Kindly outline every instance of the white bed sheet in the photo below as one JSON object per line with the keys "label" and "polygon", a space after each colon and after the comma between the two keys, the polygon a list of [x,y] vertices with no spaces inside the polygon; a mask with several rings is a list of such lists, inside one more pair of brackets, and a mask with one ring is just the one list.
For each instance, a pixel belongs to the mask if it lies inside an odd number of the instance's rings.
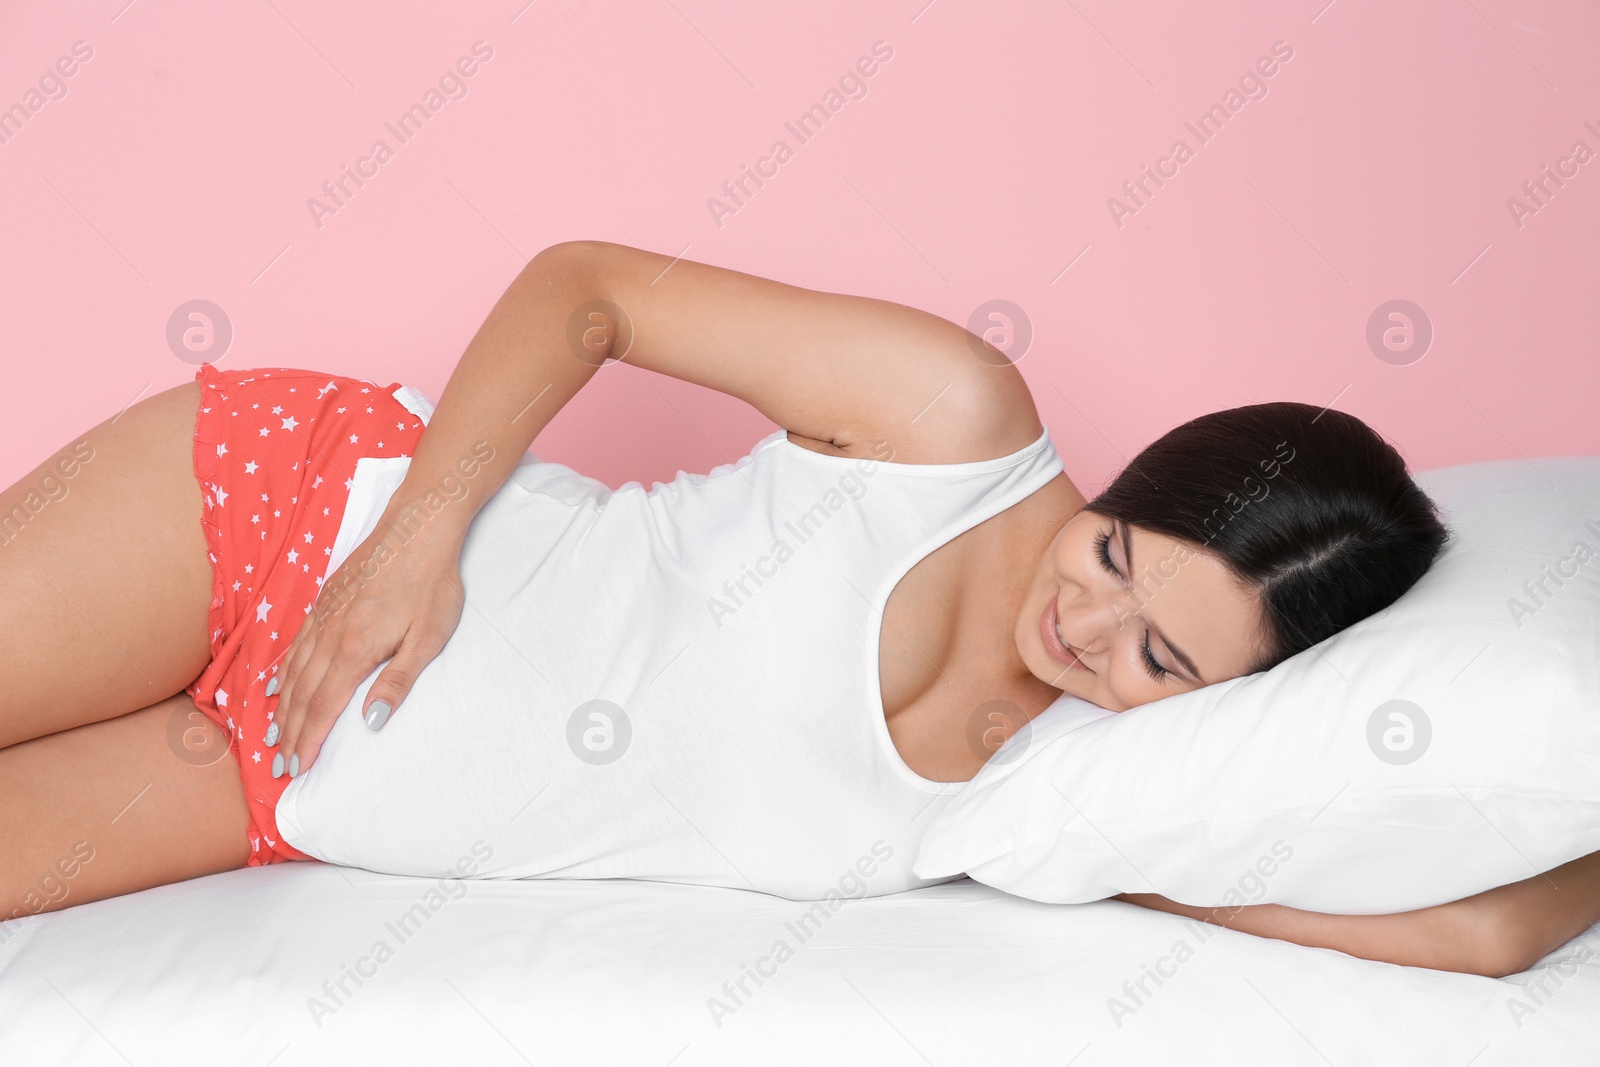
{"label": "white bed sheet", "polygon": [[[888,897],[848,901],[799,934],[808,905],[740,890],[632,881],[471,881],[439,884],[305,862],[218,875],[0,925],[0,1064],[164,1065],[434,1064],[799,1065],[946,1065],[1313,1064],[1496,1065],[1600,1063],[1600,933],[1589,932],[1519,978],[1503,980],[1390,966],[1223,930],[1121,903],[1040,904],[964,880]],[[363,966],[371,974],[338,1005],[322,989],[382,939],[394,955]],[[793,955],[761,965],[770,975],[737,1003],[724,991],[781,939]],[[1161,964],[1167,976],[1137,1005],[1124,990],[1182,941],[1193,955]],[[388,926],[417,903],[423,907],[404,942]],[[715,997],[733,1010],[716,1019],[708,1002]],[[335,1010],[313,1019],[312,996]],[[1113,1017],[1112,997],[1135,1009]]]}

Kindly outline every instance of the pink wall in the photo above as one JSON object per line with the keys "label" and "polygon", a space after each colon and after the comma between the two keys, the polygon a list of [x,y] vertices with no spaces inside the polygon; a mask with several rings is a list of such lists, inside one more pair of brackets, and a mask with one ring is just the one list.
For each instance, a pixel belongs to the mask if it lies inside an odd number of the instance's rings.
{"label": "pink wall", "polygon": [[[0,478],[7,485],[76,433],[144,395],[194,376],[166,343],[168,317],[193,298],[219,304],[235,331],[221,366],[292,365],[411,383],[436,397],[467,340],[510,278],[541,246],[571,238],[612,239],[819,288],[888,297],[964,323],[982,302],[1003,298],[1026,310],[1034,341],[1021,363],[1072,476],[1089,492],[1144,443],[1187,416],[1262,399],[1333,403],[1372,422],[1421,467],[1503,456],[1600,452],[1597,269],[1600,210],[1599,12],[1590,4],[1496,0],[1113,4],[816,1],[779,6],[691,0],[588,3],[583,0],[214,4],[191,0],[70,0],[0,5],[0,108],[21,100],[81,40],[93,53],[0,148],[0,292],[4,377]],[[771,425],[740,402],[631,368],[608,367],[535,444],[538,452],[608,481],[663,479],[739,456]],[[1369,316],[1394,298],[1421,306],[1435,333],[1424,357],[1400,366],[1378,358],[1366,340]],[[481,39],[494,52],[409,144],[384,128]],[[879,40],[894,53],[808,144],[783,125],[816,102]],[[337,213],[315,222],[306,202],[382,137],[395,153]],[[719,227],[706,202],[783,138],[795,156]],[[1203,144],[1187,127],[1282,41],[1293,55],[1239,95],[1224,129]],[[1182,139],[1193,154],[1137,203],[1121,192]],[[1570,174],[1536,212],[1507,206],[1547,165]]]}

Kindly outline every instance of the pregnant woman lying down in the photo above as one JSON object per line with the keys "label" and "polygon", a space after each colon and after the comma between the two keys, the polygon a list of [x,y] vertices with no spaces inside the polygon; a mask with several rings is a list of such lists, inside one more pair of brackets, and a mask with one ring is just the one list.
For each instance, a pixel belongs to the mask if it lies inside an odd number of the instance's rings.
{"label": "pregnant woman lying down", "polygon": [[[298,368],[200,369],[195,380],[142,400],[81,436],[0,496],[0,623],[8,667],[0,720],[0,916],[24,916],[226,870],[308,857],[396,874],[651,879],[736,887],[816,900],[869,855],[872,895],[919,887],[910,867],[933,806],[968,782],[1002,741],[1066,692],[1116,712],[1269,667],[1394,602],[1429,566],[1448,535],[1396,451],[1355,416],[1294,403],[1258,404],[1199,417],[1152,443],[1092,502],[1066,477],[1022,376],[999,352],[943,318],[881,300],[817,292],[621,245],[576,241],[547,248],[511,283],[463,354],[436,407],[410,388]],[[1437,907],[1395,915],[1333,916],[1268,904],[1204,910],[1137,893],[1119,899],[1267,936],[1395,963],[1492,975],[1520,971],[1600,918],[1600,853],[1527,880]],[[624,362],[741,397],[782,428],[710,472],[616,490],[527,453],[538,433],[607,361]]]}

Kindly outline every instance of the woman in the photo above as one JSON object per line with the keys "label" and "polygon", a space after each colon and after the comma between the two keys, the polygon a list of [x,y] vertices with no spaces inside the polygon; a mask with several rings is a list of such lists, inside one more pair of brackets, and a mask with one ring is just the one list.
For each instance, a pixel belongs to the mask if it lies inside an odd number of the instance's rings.
{"label": "woman", "polygon": [[[11,682],[0,724],[0,900],[8,916],[52,909],[223,870],[311,856],[406,874],[461,870],[496,877],[657,877],[807,896],[859,854],[881,875],[874,892],[908,888],[919,818],[975,773],[1000,742],[1066,691],[1116,711],[1267,667],[1392,602],[1426,570],[1446,534],[1395,452],[1354,417],[1293,404],[1258,405],[1195,420],[1145,450],[1091,506],[1063,474],[1022,378],[1005,359],[944,319],[881,301],[816,292],[622,246],[580,241],[546,248],[512,284],[467,348],[432,418],[408,390],[294,369],[201,372],[103,423],[0,497],[8,531],[0,578]],[[1393,962],[1488,974],[1519,971],[1600,916],[1600,866],[1594,857],[1449,905],[1391,916],[1332,916],[1269,905],[1199,910],[1145,894],[1121,898],[1259,934]],[[524,454],[539,431],[609,358],[738,395],[783,427],[742,460],[653,489],[609,489]],[[32,886],[70,858],[67,892],[42,902]]]}

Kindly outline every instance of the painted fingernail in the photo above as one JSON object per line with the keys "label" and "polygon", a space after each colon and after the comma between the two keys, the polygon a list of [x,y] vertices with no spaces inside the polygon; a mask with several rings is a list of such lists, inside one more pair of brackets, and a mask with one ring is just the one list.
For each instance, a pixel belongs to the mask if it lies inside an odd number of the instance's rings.
{"label": "painted fingernail", "polygon": [[299,769],[299,759],[297,753],[290,757],[289,764],[289,773],[291,778],[297,776]]}
{"label": "painted fingernail", "polygon": [[284,771],[284,755],[280,752],[275,755],[273,761],[271,771],[271,776],[275,779],[281,777]]}
{"label": "painted fingernail", "polygon": [[366,723],[370,729],[376,731],[382,728],[391,713],[390,705],[383,701],[376,701],[368,708],[365,718]]}
{"label": "painted fingernail", "polygon": [[264,741],[266,745],[271,746],[276,745],[280,732],[279,723],[273,722],[267,730],[264,736]]}
{"label": "painted fingernail", "polygon": [[279,675],[274,675],[268,682],[265,691],[265,695],[269,697],[274,696],[278,689],[280,680]]}

